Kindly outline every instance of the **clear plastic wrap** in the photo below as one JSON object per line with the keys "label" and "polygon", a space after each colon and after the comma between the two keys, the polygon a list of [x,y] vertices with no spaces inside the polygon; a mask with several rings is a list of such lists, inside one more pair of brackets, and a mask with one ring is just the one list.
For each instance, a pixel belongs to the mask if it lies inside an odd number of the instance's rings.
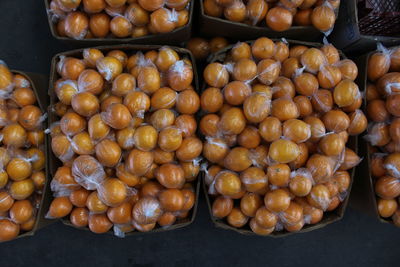
{"label": "clear plastic wrap", "polygon": [[384,167],[389,175],[396,178],[400,179],[400,153],[394,153],[387,155],[384,161]]}
{"label": "clear plastic wrap", "polygon": [[178,17],[178,12],[174,9],[171,10],[166,8],[159,8],[151,14],[150,18],[152,26],[157,33],[167,33],[172,31],[176,28],[176,24],[177,24],[179,16]]}
{"label": "clear plastic wrap", "polygon": [[134,221],[140,224],[149,224],[157,222],[157,221],[162,214],[163,213],[159,202],[157,199],[149,197],[145,197],[141,199],[134,205],[132,213]]}
{"label": "clear plastic wrap", "polygon": [[276,80],[279,76],[281,69],[281,64],[279,61],[275,61],[271,59],[265,59],[261,61],[260,61],[257,66],[257,77],[260,82],[266,85],[270,85],[276,81]]}
{"label": "clear plastic wrap", "polygon": [[315,183],[310,170],[306,168],[300,168],[296,170],[291,172],[290,176],[289,187],[291,193],[298,197],[303,197],[307,196],[310,192],[312,188],[312,187]]}
{"label": "clear plastic wrap", "polygon": [[68,14],[65,19],[65,32],[68,37],[78,40],[81,40],[85,38],[88,33],[89,29],[89,18],[84,13],[77,11]]}
{"label": "clear plastic wrap", "polygon": [[100,184],[104,181],[106,175],[102,166],[96,159],[90,156],[86,155],[82,155],[75,159],[72,165],[72,174],[76,181],[78,183],[86,189],[89,190],[94,190],[98,188]]}
{"label": "clear plastic wrap", "polygon": [[285,211],[279,213],[278,216],[280,220],[280,221],[285,227],[288,230],[287,228],[293,227],[300,223],[304,223],[303,220],[303,210],[302,206],[293,201],[292,201],[289,206]]}
{"label": "clear plastic wrap", "polygon": [[290,140],[298,144],[301,143],[305,142],[310,139],[312,134],[310,125],[301,120],[295,119],[292,119],[285,121],[282,126],[283,139],[284,138]]}
{"label": "clear plastic wrap", "polygon": [[268,183],[268,179],[266,174],[265,173],[262,168],[255,167],[251,167],[246,170],[240,173],[240,179],[246,190],[250,192],[257,192],[267,188]]}
{"label": "clear plastic wrap", "polygon": [[135,227],[131,224],[124,224],[122,225],[118,224],[114,224],[113,229],[114,235],[117,237],[121,238],[125,238],[126,234],[134,231],[135,229]]}
{"label": "clear plastic wrap", "polygon": [[77,81],[69,80],[60,80],[56,82],[55,87],[55,91],[58,98],[61,102],[67,105],[70,105],[73,96],[78,93],[78,85]]}
{"label": "clear plastic wrap", "polygon": [[118,104],[116,103],[109,106],[106,111],[101,113],[101,119],[107,124],[111,127],[118,130],[123,129],[129,126],[132,120],[132,118],[131,114],[126,106],[122,104]]}
{"label": "clear plastic wrap", "polygon": [[97,190],[99,198],[103,203],[110,207],[116,207],[124,202],[130,197],[137,194],[137,190],[133,188],[128,187],[125,183],[120,180],[116,178],[109,178],[102,181],[100,185],[97,186]]}
{"label": "clear plastic wrap", "polygon": [[[91,69],[86,69],[80,74],[77,83],[79,93],[80,92],[89,92],[95,95],[97,95],[101,93],[103,89],[104,83],[103,77],[96,71]],[[118,81],[116,78],[113,82]]]}
{"label": "clear plastic wrap", "polygon": [[113,57],[107,56],[105,57],[99,58],[96,62],[96,67],[98,71],[103,77],[106,80],[110,82],[116,77],[120,74],[122,73],[123,67],[121,62],[117,59]]}
{"label": "clear plastic wrap", "polygon": [[253,26],[257,25],[258,23],[264,19],[267,13],[268,9],[268,5],[265,1],[257,0],[249,0],[247,4],[248,16]]}
{"label": "clear plastic wrap", "polygon": [[322,210],[325,211],[327,210],[331,202],[331,197],[328,189],[325,185],[319,184],[312,188],[310,193],[307,197],[308,202],[313,206]]}
{"label": "clear plastic wrap", "polygon": [[176,90],[177,91],[181,91],[188,88],[192,84],[193,78],[193,72],[192,68],[188,65],[186,63],[184,60],[180,60],[178,61],[177,61],[169,68],[168,73],[168,82],[172,89]]}
{"label": "clear plastic wrap", "polygon": [[234,196],[242,191],[242,184],[240,179],[238,175],[234,172],[226,170],[219,172],[216,176],[214,180],[214,185],[213,185],[218,193],[224,196],[230,197]]}
{"label": "clear plastic wrap", "polygon": [[318,154],[313,154],[308,160],[306,165],[308,170],[311,172],[313,179],[314,180],[316,184],[318,184],[326,182],[331,178],[334,173],[334,169],[336,164],[336,162],[334,159],[324,155]]}
{"label": "clear plastic wrap", "polygon": [[390,51],[386,48],[380,43],[378,43],[377,46],[377,52],[370,56],[368,60],[367,71],[367,75],[370,81],[374,81],[380,78],[388,72],[390,67]]}
{"label": "clear plastic wrap", "polygon": [[203,75],[205,80],[208,85],[217,88],[222,88],[228,84],[229,80],[229,70],[228,66],[216,62],[208,65],[207,66],[204,70],[204,75]]}
{"label": "clear plastic wrap", "polygon": [[252,94],[248,97],[246,99],[244,102],[243,107],[244,114],[247,120],[252,123],[259,123],[265,119],[269,114],[271,109],[271,100],[266,93],[261,93],[257,92]]}
{"label": "clear plastic wrap", "polygon": [[335,9],[334,8],[329,1],[324,1],[323,4],[314,8],[311,15],[311,21],[314,26],[315,27],[324,33],[325,36],[329,36],[333,30],[336,19]]}
{"label": "clear plastic wrap", "polygon": [[14,87],[13,79],[13,75],[10,71],[6,63],[2,60],[0,60],[0,97],[3,96],[8,95],[8,94]]}
{"label": "clear plastic wrap", "polygon": [[53,22],[57,22],[59,19],[63,19],[66,17],[66,13],[67,12],[61,5],[60,7],[59,1],[51,1],[50,3],[50,7],[47,11],[47,13],[50,17]]}
{"label": "clear plastic wrap", "polygon": [[390,142],[389,126],[385,123],[373,123],[368,126],[368,134],[363,137],[369,143],[374,146],[384,146]]}
{"label": "clear plastic wrap", "polygon": [[52,138],[51,143],[52,150],[56,157],[60,159],[63,162],[67,162],[71,160],[74,156],[75,154],[72,148],[70,141],[68,137],[62,134],[58,134]]}
{"label": "clear plastic wrap", "polygon": [[219,138],[206,137],[206,142],[204,143],[203,150],[203,156],[209,161],[213,163],[218,163],[222,161],[226,156],[229,150],[228,146],[223,139]]}

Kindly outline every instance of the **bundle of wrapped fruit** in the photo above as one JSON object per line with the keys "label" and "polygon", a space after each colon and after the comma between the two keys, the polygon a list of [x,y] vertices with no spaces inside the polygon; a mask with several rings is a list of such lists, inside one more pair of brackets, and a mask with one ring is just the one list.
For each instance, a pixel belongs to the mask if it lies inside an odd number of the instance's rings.
{"label": "bundle of wrapped fruit", "polygon": [[45,142],[44,125],[46,116],[38,105],[36,94],[29,78],[21,73],[12,73],[3,61],[0,61],[0,121],[1,135],[0,160],[0,242],[12,240],[21,234],[32,231],[37,223],[38,211],[42,202],[42,195],[46,182],[45,166],[46,162],[44,150]]}
{"label": "bundle of wrapped fruit", "polygon": [[202,142],[196,136],[197,123],[194,115],[200,107],[199,97],[195,90],[196,80],[189,51],[183,49],[162,47],[158,50],[148,50],[144,55],[139,51],[141,47],[118,49],[88,49],[64,56],[55,56],[54,91],[54,117],[50,117],[52,125],[49,130],[52,138],[51,142],[53,153],[62,163],[53,176],[51,187],[55,197],[49,209],[48,218],[62,218],[68,216],[71,224],[77,227],[88,227],[94,233],[105,233],[114,226],[114,232],[119,236],[135,230],[146,232],[158,228],[167,229],[191,220],[196,200],[195,183],[199,170]]}
{"label": "bundle of wrapped fruit", "polygon": [[214,17],[222,17],[230,21],[235,22],[244,23],[251,26],[269,27],[272,31],[280,32],[288,30],[294,25],[299,26],[312,26],[323,32],[328,33],[333,29],[336,19],[335,11],[339,9],[340,0],[202,0],[205,14]]}
{"label": "bundle of wrapped fruit", "polygon": [[374,179],[375,192],[377,196],[377,204],[379,215],[387,221],[391,221],[396,225],[400,227],[400,210],[399,206],[400,188],[400,96],[400,47],[388,49],[379,44],[378,50],[370,55],[368,59],[367,70],[368,85],[367,86],[367,113],[370,124],[368,130],[368,134],[364,137],[373,147],[370,148],[369,154],[371,155],[370,162],[371,173]]}
{"label": "bundle of wrapped fruit", "polygon": [[191,2],[188,0],[51,0],[48,11],[49,15],[56,25],[58,35],[62,37],[67,37],[80,40],[82,39],[101,38],[135,38],[155,34],[169,33],[188,24],[190,14],[189,9]]}
{"label": "bundle of wrapped fruit", "polygon": [[304,44],[283,40],[275,42],[264,37],[249,43],[241,42],[235,45],[225,54],[217,54],[204,71],[206,87],[201,96],[202,117],[199,124],[200,131],[205,137],[203,156],[208,162],[203,168],[210,201],[210,209],[215,222],[232,229],[251,230],[259,235],[282,234],[283,229],[289,232],[295,232],[319,223],[328,223],[328,217],[338,208],[344,211],[352,181],[352,175],[348,172],[359,163],[360,159],[356,152],[348,147],[353,137],[365,131],[368,121],[361,110],[362,98],[358,86],[354,82],[358,74],[357,66],[350,60],[341,58],[340,52],[331,44],[320,45]]}

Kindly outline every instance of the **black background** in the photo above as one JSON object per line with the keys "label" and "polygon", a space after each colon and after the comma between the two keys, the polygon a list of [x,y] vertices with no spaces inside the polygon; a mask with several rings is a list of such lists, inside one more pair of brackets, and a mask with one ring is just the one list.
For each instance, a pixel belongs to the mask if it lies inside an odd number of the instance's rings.
{"label": "black background", "polygon": [[[400,230],[391,225],[381,223],[374,219],[349,208],[343,220],[322,229],[308,233],[295,235],[279,239],[243,236],[237,233],[215,228],[211,223],[203,196],[201,196],[198,214],[194,224],[186,228],[170,232],[143,235],[121,239],[108,235],[98,235],[64,226],[59,222],[37,232],[35,236],[15,240],[11,242],[0,244],[0,266],[83,266],[159,266],[247,266],[251,265],[278,266],[308,265],[313,266],[399,266],[400,254]],[[52,56],[56,53],[73,48],[57,41],[50,35],[43,0],[0,0],[0,59],[6,61],[10,68],[37,73],[48,74]]]}

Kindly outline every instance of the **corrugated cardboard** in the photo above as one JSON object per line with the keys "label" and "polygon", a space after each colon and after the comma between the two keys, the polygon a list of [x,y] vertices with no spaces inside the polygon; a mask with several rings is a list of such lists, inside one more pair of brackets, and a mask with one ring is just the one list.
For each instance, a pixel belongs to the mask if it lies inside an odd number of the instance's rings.
{"label": "corrugated cardboard", "polygon": [[[356,178],[354,181],[354,186],[353,193],[350,200],[350,206],[371,216],[382,222],[394,224],[393,223],[390,218],[385,219],[379,215],[377,203],[377,198],[374,187],[374,179],[371,173],[371,146],[362,138],[360,138],[360,143],[359,148],[360,154],[364,159],[358,168]],[[376,51],[373,51],[357,59],[356,63],[357,63],[359,69],[358,84],[363,91],[366,92],[367,84],[367,66],[369,57]],[[365,98],[363,107],[365,113],[367,104]]]}
{"label": "corrugated cardboard", "polygon": [[[355,168],[350,171],[351,178],[351,182],[349,187],[347,196],[343,202],[333,211],[329,212],[325,212],[322,220],[318,224],[312,225],[305,225],[303,229],[297,232],[289,232],[285,230],[278,232],[274,232],[267,237],[272,237],[277,238],[300,233],[304,233],[319,229],[342,219],[346,210],[349,200],[350,193],[352,189],[352,186],[355,174]],[[202,174],[203,186],[203,190],[205,194],[209,210],[210,216],[212,220],[216,227],[234,231],[246,235],[257,235],[251,231],[250,227],[247,225],[243,228],[238,229],[229,225],[225,220],[216,218],[212,214],[212,203],[211,196],[209,196],[204,180],[204,173]],[[232,48],[234,46],[229,46],[214,55],[210,62],[223,61],[228,53]],[[290,45],[304,45],[310,47],[320,47],[323,45],[320,43],[314,43],[297,41],[291,40],[287,40]],[[346,146],[358,153],[358,137],[350,137],[348,142]],[[339,51],[342,59],[346,58],[343,53]],[[206,89],[206,84],[203,83],[202,90]]]}
{"label": "corrugated cardboard", "polygon": [[[61,56],[82,58],[83,49],[78,49],[60,53],[54,56],[52,60],[49,84],[50,105],[49,110],[57,101],[57,97],[54,90],[54,84],[60,78],[56,70],[56,66]],[[195,205],[191,211],[189,217],[183,220],[180,220],[175,224],[169,227],[165,228],[157,226],[155,229],[146,233],[151,233],[167,231],[185,227],[191,224],[194,220],[196,216],[198,203],[200,180],[198,180],[196,185],[196,198]],[[163,46],[156,45],[137,45],[124,44],[120,45],[104,46],[94,47],[104,52],[118,49],[128,53],[140,51],[158,50]],[[195,61],[190,51],[182,48],[174,47],[170,47],[181,55],[188,57],[192,61],[194,73],[194,80],[193,84],[196,89],[198,88],[198,79]],[[61,166],[61,162],[56,157],[51,150],[49,153],[49,172],[52,176],[56,173],[57,168]],[[59,120],[55,114],[49,111],[49,125]],[[72,226],[68,218],[61,220],[64,224]],[[135,232],[127,233],[126,236],[143,234],[136,231]],[[51,143],[51,137],[48,135],[48,142]],[[86,227],[77,229],[90,230]],[[109,233],[114,234],[111,230]]]}
{"label": "corrugated cardboard", "polygon": [[[48,144],[47,139],[45,139],[44,150],[45,148],[46,159],[45,174],[46,178],[45,185],[41,198],[40,205],[36,215],[36,221],[34,226],[32,230],[19,235],[17,238],[20,238],[28,236],[32,236],[38,230],[53,222],[44,219],[44,216],[47,212],[50,203],[49,201],[49,197],[51,194],[50,185],[50,181],[48,169]],[[47,91],[48,85],[47,81],[47,77],[39,74],[19,71],[15,70],[10,71],[15,74],[19,74],[25,77],[30,81],[31,87],[35,94],[37,101],[38,105],[44,114],[46,112],[48,104]],[[44,129],[48,126],[46,121],[44,124]]]}
{"label": "corrugated cardboard", "polygon": [[249,40],[264,36],[271,38],[284,38],[307,41],[322,41],[323,34],[317,29],[311,26],[292,26],[289,30],[282,32],[276,32],[265,26],[264,27],[256,26],[249,26],[243,23],[232,22],[226,19],[209,16],[205,14],[204,9],[203,0],[198,0],[200,3],[200,22],[199,20],[200,33],[207,36],[220,36],[240,40]]}
{"label": "corrugated cardboard", "polygon": [[[194,4],[194,0],[193,1],[190,6],[189,13],[189,19],[188,24],[184,26],[173,31],[169,33],[161,34],[151,35],[135,38],[100,38],[77,40],[67,37],[62,37],[58,35],[55,23],[53,22],[49,13],[48,14],[48,20],[52,36],[58,40],[74,45],[87,46],[109,45],[116,44],[126,43],[135,44],[155,44],[174,45],[178,45],[190,39],[193,20]],[[49,10],[51,0],[44,0],[46,10]]]}

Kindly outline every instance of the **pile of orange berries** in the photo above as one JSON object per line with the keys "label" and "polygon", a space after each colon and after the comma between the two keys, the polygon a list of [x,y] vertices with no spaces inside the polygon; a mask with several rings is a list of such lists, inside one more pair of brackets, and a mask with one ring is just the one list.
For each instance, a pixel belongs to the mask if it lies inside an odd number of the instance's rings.
{"label": "pile of orange berries", "polygon": [[274,31],[280,32],[288,30],[292,25],[305,26],[313,26],[323,32],[327,32],[333,28],[336,19],[335,10],[339,8],[340,0],[203,0],[205,14],[214,17],[223,17],[229,21],[236,22],[245,23],[249,25],[265,25]]}
{"label": "pile of orange berries", "polygon": [[26,77],[20,74],[13,74],[8,68],[5,63],[0,61],[0,130],[1,134],[0,159],[0,242],[12,240],[22,232],[32,231],[36,223],[37,213],[39,209],[46,180],[45,169],[44,139],[45,137],[43,126],[46,117],[37,105],[37,99],[30,82]]}
{"label": "pile of orange berries", "polygon": [[247,224],[253,232],[262,235],[267,235],[283,229],[290,232],[299,231],[307,224],[315,224],[321,221],[325,212],[335,210],[347,196],[351,180],[349,171],[359,163],[360,159],[354,151],[346,146],[349,137],[362,133],[367,127],[367,119],[361,110],[362,98],[358,87],[354,82],[358,74],[357,66],[351,60],[341,59],[338,50],[329,43],[319,48],[300,45],[289,45],[284,40],[275,42],[263,36],[250,44],[242,42],[234,45],[223,62],[213,62],[204,69],[204,79],[208,87],[201,94],[201,107],[203,115],[199,124],[200,131],[205,137],[203,155],[209,164],[205,167],[205,182],[212,197],[212,212],[214,217],[220,220],[226,219],[228,224],[236,228],[244,228]]}
{"label": "pile of orange berries", "polygon": [[55,197],[49,209],[48,218],[62,218],[69,215],[71,224],[77,227],[88,227],[92,232],[99,233],[107,232],[114,226],[115,233],[119,235],[136,230],[144,232],[153,230],[157,224],[161,227],[167,227],[188,218],[196,200],[194,184],[200,169],[199,159],[202,149],[202,142],[196,136],[197,123],[194,115],[200,107],[200,99],[193,86],[194,76],[191,61],[171,48],[163,47],[158,50],[151,50],[143,54],[139,52],[128,55],[122,50],[113,50],[105,54],[97,49],[85,49],[81,57],[61,57],[57,65],[57,71],[60,78],[54,85],[54,91],[58,100],[54,107],[54,112],[60,119],[52,125],[50,130],[52,138],[51,146],[54,154],[64,164],[54,173],[51,185]]}
{"label": "pile of orange berries", "polygon": [[374,147],[370,148],[371,157],[371,173],[374,178],[375,192],[378,197],[377,201],[378,209],[380,216],[389,220],[391,218],[394,224],[400,227],[400,124],[400,47],[389,49],[380,46],[380,51],[374,53],[369,57],[368,62],[367,108],[368,119],[372,122],[368,130],[368,134],[366,138],[370,143]]}
{"label": "pile of orange berries", "polygon": [[135,38],[153,34],[159,34],[171,32],[186,25],[189,20],[189,12],[190,0],[51,0],[49,13],[56,24],[57,31],[59,36],[77,39],[104,38]]}

